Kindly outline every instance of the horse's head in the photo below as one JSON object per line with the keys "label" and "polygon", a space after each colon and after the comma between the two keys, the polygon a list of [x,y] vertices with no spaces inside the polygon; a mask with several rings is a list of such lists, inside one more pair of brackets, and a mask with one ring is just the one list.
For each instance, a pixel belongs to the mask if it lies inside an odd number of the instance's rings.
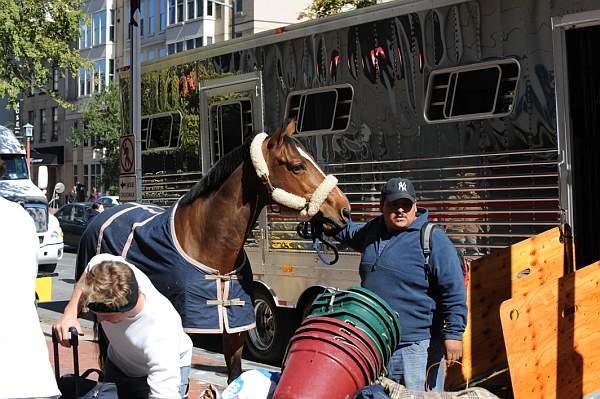
{"label": "horse's head", "polygon": [[257,135],[251,146],[251,157],[257,173],[270,189],[272,198],[274,202],[289,208],[298,210],[309,219],[322,225],[325,231],[345,226],[350,220],[350,205],[348,199],[337,186],[337,179],[331,175],[327,176],[320,168],[313,158],[299,141],[292,137],[295,130],[295,124],[292,120],[285,130],[278,129],[272,136],[268,137],[264,134]]}

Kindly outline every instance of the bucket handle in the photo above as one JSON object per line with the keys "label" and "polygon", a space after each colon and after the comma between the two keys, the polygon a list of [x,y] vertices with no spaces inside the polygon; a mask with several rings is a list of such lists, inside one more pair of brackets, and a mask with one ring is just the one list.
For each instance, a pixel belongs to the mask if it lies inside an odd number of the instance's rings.
{"label": "bucket handle", "polygon": [[[425,384],[424,388],[427,393],[430,389],[428,382],[429,373],[432,368],[443,363],[448,368],[447,364],[445,360],[441,360],[443,361],[436,362],[430,365],[427,369],[425,379]],[[469,389],[469,381],[467,378],[466,382],[465,389]],[[463,366],[463,364],[459,361],[454,361],[453,365],[456,364]]]}
{"label": "bucket handle", "polygon": [[[335,336],[333,339],[336,341],[338,341],[343,344],[351,347],[355,349],[360,355],[371,369],[371,365],[367,357],[363,351],[357,346],[343,337],[339,336]],[[376,378],[377,376],[375,375],[371,376],[369,372],[369,381],[367,382],[371,383],[371,377]]]}

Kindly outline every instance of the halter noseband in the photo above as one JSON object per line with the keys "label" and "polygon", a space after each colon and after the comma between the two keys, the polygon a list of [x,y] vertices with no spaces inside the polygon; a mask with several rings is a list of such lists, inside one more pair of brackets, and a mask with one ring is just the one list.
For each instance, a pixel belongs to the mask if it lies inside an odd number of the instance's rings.
{"label": "halter noseband", "polygon": [[328,174],[307,201],[307,199],[288,192],[282,189],[273,187],[269,178],[269,170],[262,151],[262,145],[268,134],[263,132],[256,135],[250,146],[250,156],[256,172],[259,178],[264,181],[268,188],[272,199],[278,204],[291,209],[299,210],[301,215],[311,218],[318,212],[322,204],[327,198],[329,194],[337,185],[337,177]]}

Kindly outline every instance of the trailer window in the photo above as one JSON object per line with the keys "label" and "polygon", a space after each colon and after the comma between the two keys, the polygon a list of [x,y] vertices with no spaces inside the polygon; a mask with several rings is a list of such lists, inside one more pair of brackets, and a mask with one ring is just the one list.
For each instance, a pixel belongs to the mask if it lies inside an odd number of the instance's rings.
{"label": "trailer window", "polygon": [[303,133],[330,132],[346,130],[349,124],[353,97],[353,88],[349,85],[344,85],[292,93],[289,95],[286,107],[286,114],[288,119],[296,119],[296,132]]}
{"label": "trailer window", "polygon": [[172,148],[177,147],[179,143],[179,139],[181,120],[181,115],[177,112],[172,113],[152,115],[153,116],[143,117],[141,122],[142,138],[142,150],[151,149]]}
{"label": "trailer window", "polygon": [[223,156],[243,143],[244,139],[253,133],[252,103],[250,99],[236,99],[212,104],[210,111],[210,120],[213,137],[212,141],[214,146],[213,151],[215,162]]}
{"label": "trailer window", "polygon": [[457,121],[506,116],[513,111],[520,68],[518,62],[513,59],[509,59],[433,71],[430,75],[425,108],[425,120],[431,123]]}

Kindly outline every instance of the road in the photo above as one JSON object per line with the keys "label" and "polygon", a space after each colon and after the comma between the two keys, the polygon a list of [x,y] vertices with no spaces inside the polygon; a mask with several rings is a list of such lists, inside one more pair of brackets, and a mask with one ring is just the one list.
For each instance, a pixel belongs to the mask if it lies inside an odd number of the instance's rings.
{"label": "road", "polygon": [[[76,253],[66,249],[63,258],[58,264],[56,270],[58,276],[53,278],[52,291],[52,301],[38,303],[38,314],[45,334],[50,334],[52,323],[60,318],[64,309],[70,298],[75,282],[74,278],[75,272]],[[195,334],[192,338],[194,345],[194,354],[223,364],[217,367],[207,366],[202,369],[195,369],[192,374],[195,379],[221,387],[226,386],[226,376],[224,372],[224,361],[221,353],[221,336],[212,334],[201,335]],[[277,371],[279,368],[250,361],[243,360],[243,370],[255,369],[259,367]],[[93,338],[93,321],[79,318],[80,323],[88,339]]]}

